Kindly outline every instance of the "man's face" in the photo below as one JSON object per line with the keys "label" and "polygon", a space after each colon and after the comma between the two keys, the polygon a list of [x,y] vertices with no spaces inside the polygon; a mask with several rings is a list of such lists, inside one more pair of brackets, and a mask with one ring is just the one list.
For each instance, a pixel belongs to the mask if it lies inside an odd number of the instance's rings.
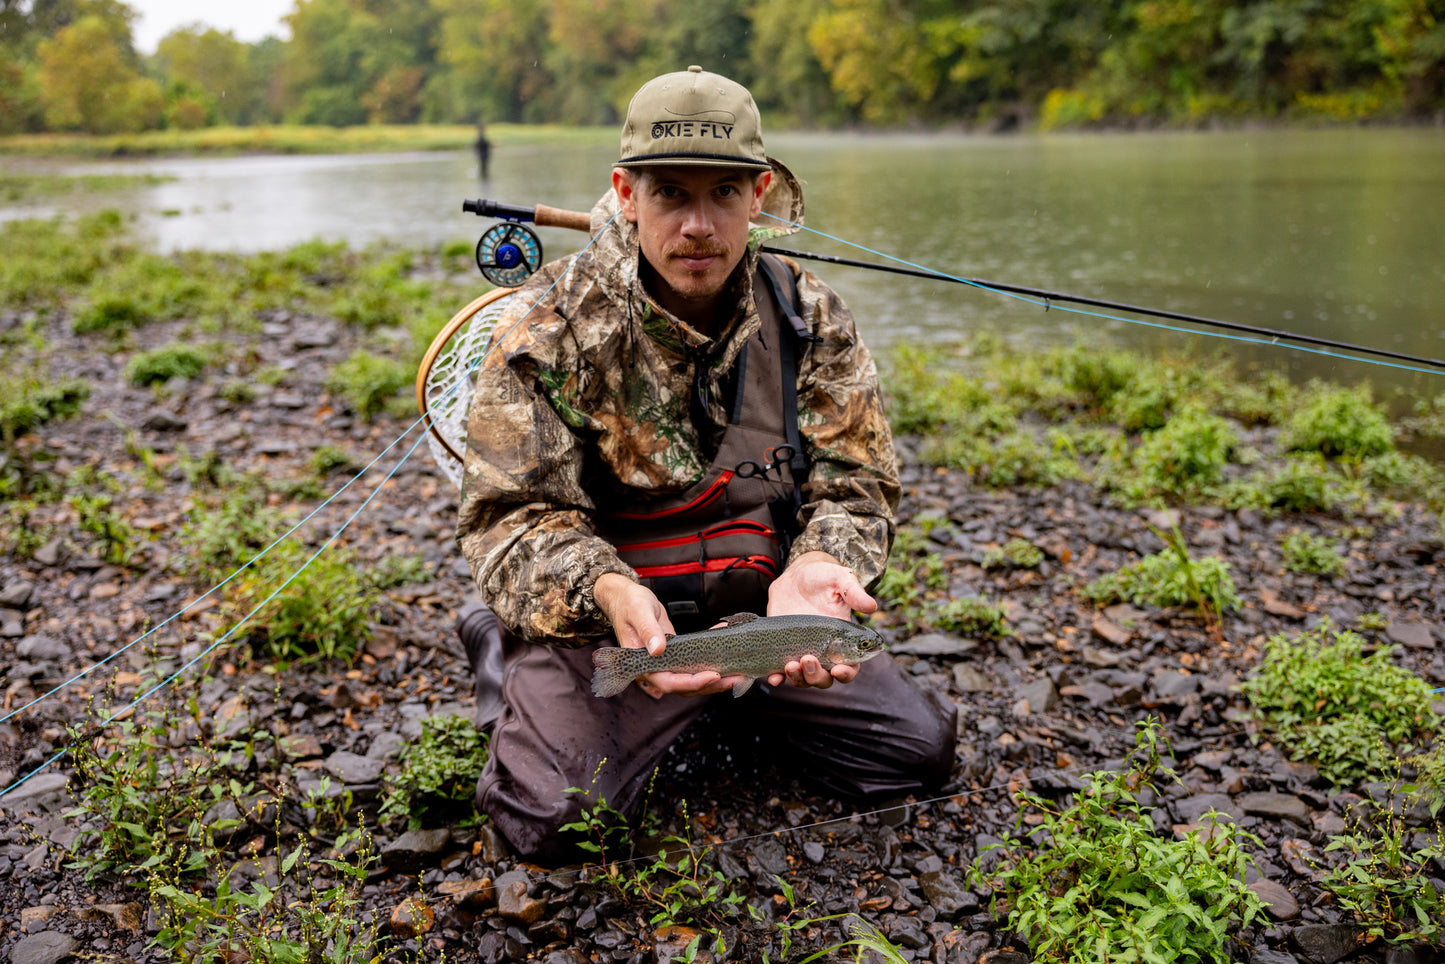
{"label": "man's face", "polygon": [[772,174],[740,169],[692,166],[648,167],[645,177],[623,168],[614,169],[613,182],[624,216],[637,225],[642,253],[660,283],[652,293],[661,304],[684,320],[705,325],[710,322],[726,283],[745,253],[749,221],[760,213],[763,195]]}

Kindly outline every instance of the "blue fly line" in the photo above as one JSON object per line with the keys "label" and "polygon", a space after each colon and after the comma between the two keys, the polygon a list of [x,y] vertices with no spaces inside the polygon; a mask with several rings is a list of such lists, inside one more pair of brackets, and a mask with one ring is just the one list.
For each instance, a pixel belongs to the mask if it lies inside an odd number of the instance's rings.
{"label": "blue fly line", "polygon": [[1116,315],[1062,304],[996,288],[984,282],[960,277],[944,271],[927,267],[763,211],[766,216],[791,227],[805,231],[912,269],[932,274],[942,280],[947,280],[977,288],[1051,310],[1056,309],[1084,316],[1136,325],[1185,334],[1201,335],[1244,343],[1280,347],[1337,359],[1361,362],[1404,371],[1436,375],[1445,374],[1439,369],[1416,366],[1403,363],[1339,353],[1320,348],[1281,342],[1278,337],[1264,338],[1210,331]]}
{"label": "blue fly line", "polygon": [[[157,632],[219,590],[290,537],[368,472],[419,426],[428,422],[427,416],[420,416],[354,476],[301,520],[219,583],[153,628],[44,694],[0,718],[2,724],[19,713],[63,691]],[[218,648],[287,587],[358,518],[412,455],[426,437],[423,431],[366,499],[320,547],[255,607],[212,643],[171,674],[100,723],[101,728],[111,724],[154,694],[178,679],[191,667]],[[491,343],[439,397],[444,400],[456,392],[500,343],[525,321],[535,307],[560,283],[566,272],[559,272],[558,276],[501,336],[491,339]],[[0,791],[0,799],[43,771],[66,754],[76,744],[72,743]],[[591,247],[597,239],[594,235],[581,250],[570,256],[573,261]]]}

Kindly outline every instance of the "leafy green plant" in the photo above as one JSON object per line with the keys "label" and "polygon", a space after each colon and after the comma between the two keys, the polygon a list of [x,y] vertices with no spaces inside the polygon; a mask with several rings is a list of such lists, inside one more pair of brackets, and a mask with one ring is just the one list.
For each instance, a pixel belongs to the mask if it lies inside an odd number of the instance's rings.
{"label": "leafy green plant", "polygon": [[50,421],[65,418],[76,414],[89,394],[89,386],[80,380],[68,379],[57,383],[45,377],[40,371],[27,368],[0,374],[0,446],[10,447],[17,438]]}
{"label": "leafy green plant", "polygon": [[983,569],[1009,568],[1033,569],[1043,562],[1043,553],[1028,540],[1017,538],[1009,541],[1002,546],[989,549],[984,554],[980,563]]}
{"label": "leafy green plant", "polygon": [[411,369],[399,362],[363,350],[359,350],[334,368],[325,383],[326,389],[343,400],[349,409],[367,420],[371,419],[385,408],[388,401],[413,384],[415,375]]}
{"label": "leafy green plant", "polygon": [[1289,749],[1294,759],[1313,759],[1324,777],[1343,786],[1370,775],[1387,772],[1393,761],[1388,744],[1402,745],[1436,731],[1438,721],[1425,680],[1393,663],[1394,647],[1380,646],[1367,655],[1365,639],[1350,631],[1336,631],[1326,623],[1297,637],[1278,635],[1267,641],[1259,669],[1241,685],[1259,720]]}
{"label": "leafy green plant", "polygon": [[1344,568],[1344,558],[1336,541],[1323,536],[1318,536],[1299,530],[1295,530],[1286,535],[1281,544],[1285,568],[1293,572],[1333,576],[1339,574]]}
{"label": "leafy green plant", "polygon": [[422,721],[420,738],[406,748],[400,774],[388,780],[388,789],[380,813],[383,818],[395,814],[406,814],[412,829],[449,820],[472,809],[478,781],[487,758],[487,739],[469,718],[458,715],[428,717]]}
{"label": "leafy green plant", "polygon": [[190,346],[178,344],[140,353],[133,357],[126,366],[125,377],[131,384],[142,386],[164,383],[174,378],[191,379],[197,377],[208,365],[208,358],[204,353]]}
{"label": "leafy green plant", "polygon": [[349,453],[338,446],[327,444],[318,447],[312,454],[311,465],[316,474],[324,478],[335,472],[345,470],[352,470],[356,468],[356,462]]}
{"label": "leafy green plant", "polygon": [[1433,880],[1436,865],[1445,858],[1438,834],[1425,835],[1425,843],[1412,846],[1406,840],[1414,835],[1399,815],[1380,807],[1371,826],[1357,816],[1349,832],[1333,837],[1324,850],[1348,857],[1342,865],[1329,868],[1320,881],[1322,888],[1333,895],[1339,906],[1351,912],[1368,939],[1381,940],[1392,945],[1427,945],[1437,948],[1445,946],[1445,894]]}
{"label": "leafy green plant", "polygon": [[1227,421],[1191,405],[1183,409],[1157,430],[1145,435],[1139,446],[1131,450],[1128,461],[1130,471],[1118,473],[1117,487],[1137,500],[1159,495],[1178,496],[1197,495],[1220,481],[1238,443],[1236,432]]}
{"label": "leafy green plant", "polygon": [[1304,393],[1304,404],[1286,420],[1280,442],[1288,451],[1317,452],[1326,457],[1342,457],[1354,460],[1381,455],[1394,449],[1394,435],[1386,417],[1371,401],[1368,388],[1345,389],[1312,382]]}
{"label": "leafy green plant", "polygon": [[1340,490],[1342,478],[1317,452],[1288,457],[1281,467],[1254,472],[1245,478],[1223,486],[1220,499],[1230,508],[1248,508],[1302,512],[1327,512],[1342,500]]}
{"label": "leafy green plant", "polygon": [[1225,561],[1217,557],[1190,558],[1181,539],[1166,538],[1167,545],[1165,549],[1090,582],[1082,591],[1085,597],[1100,605],[1125,600],[1139,606],[1163,607],[1192,605],[1217,619],[1225,612],[1239,608],[1240,601]]}
{"label": "leafy green plant", "polygon": [[[248,562],[285,532],[286,524],[281,514],[266,504],[264,494],[251,487],[238,485],[226,492],[196,500],[182,531],[182,541],[192,562],[190,570],[201,579],[212,582],[226,577]],[[209,467],[201,466],[199,470],[203,476]],[[216,466],[209,466],[211,472],[217,472]]]}
{"label": "leafy green plant", "polygon": [[1161,839],[1138,794],[1174,774],[1163,765],[1161,750],[1168,751],[1156,720],[1140,723],[1135,752],[1126,769],[1091,773],[1070,804],[1060,804],[1025,790],[1016,796],[1020,809],[1014,832],[994,849],[1001,863],[988,871],[976,862],[973,873],[974,884],[992,888],[994,912],[1006,906],[1007,927],[1028,937],[1034,961],[1083,962],[1130,960],[1141,962],[1208,961],[1227,959],[1230,939],[1263,915],[1263,903],[1245,886],[1247,859],[1242,843],[1255,839],[1225,819],[1210,820],[1209,832],[1191,831],[1181,840]]}
{"label": "leafy green plant", "polygon": [[365,590],[362,572],[350,550],[334,545],[314,557],[291,539],[281,544],[236,580],[227,613],[237,619],[257,609],[240,630],[247,639],[276,658],[349,659],[371,635],[370,613],[371,597]]}
{"label": "leafy green plant", "polygon": [[112,565],[129,566],[140,537],[139,531],[114,509],[112,495],[101,492],[93,492],[82,489],[68,496],[65,501],[77,512],[79,528],[97,539],[95,546],[104,560]]}
{"label": "leafy green plant", "polygon": [[924,615],[925,621],[938,629],[949,632],[998,638],[1010,635],[1002,607],[979,598],[956,598],[943,603]]}

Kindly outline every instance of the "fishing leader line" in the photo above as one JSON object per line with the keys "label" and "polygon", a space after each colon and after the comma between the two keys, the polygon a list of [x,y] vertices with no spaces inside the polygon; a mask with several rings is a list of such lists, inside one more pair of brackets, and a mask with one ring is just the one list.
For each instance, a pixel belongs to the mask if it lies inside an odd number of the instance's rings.
{"label": "fishing leader line", "polygon": [[[783,224],[896,263],[907,270],[804,252],[773,248],[765,249],[790,256],[948,281],[980,289],[1041,307],[1046,311],[1054,308],[1075,314],[1184,334],[1198,335],[1251,344],[1286,348],[1330,358],[1365,363],[1404,371],[1437,375],[1445,374],[1445,361],[1281,331],[1263,331],[1256,337],[1203,330],[1088,310],[1059,303],[1065,301],[1092,304],[1246,331],[1255,330],[1248,326],[1208,318],[1041,290],[965,278],[917,264],[907,260],[763,211],[764,215]],[[1333,351],[1307,344],[1281,343],[1280,338],[1311,342],[1325,346],[1375,354],[1401,360],[1393,361]]]}
{"label": "fishing leader line", "polygon": [[[412,422],[367,465],[304,518],[225,579],[147,632],[48,692],[0,718],[1,723],[69,687],[155,633],[228,583],[292,535],[363,476],[420,425],[430,426],[429,416],[423,415]],[[327,548],[346,530],[392,479],[426,437],[423,431],[365,500],[327,540],[274,590],[224,634],[173,673],[98,725],[103,727],[117,720],[155,693],[176,680],[201,659],[218,648],[258,612],[288,586]],[[566,273],[562,271],[551,285],[498,337],[492,337],[490,346],[440,395],[444,399],[457,391],[496,348],[530,316],[532,310],[559,284]],[[0,791],[0,803],[6,795],[46,769],[76,746],[73,742]],[[596,242],[594,236],[582,249],[570,257],[575,260]]]}

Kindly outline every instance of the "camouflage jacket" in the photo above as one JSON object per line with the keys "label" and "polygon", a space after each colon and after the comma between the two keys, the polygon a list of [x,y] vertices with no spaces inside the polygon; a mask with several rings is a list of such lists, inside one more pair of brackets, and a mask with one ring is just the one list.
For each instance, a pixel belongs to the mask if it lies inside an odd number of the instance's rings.
{"label": "camouflage jacket", "polygon": [[[798,229],[754,225],[743,265],[731,281],[737,312],[714,340],[659,308],[638,279],[639,248],[635,226],[619,215],[615,195],[609,191],[592,211],[594,243],[580,254],[548,264],[526,282],[496,326],[496,344],[476,371],[456,536],[482,596],[506,625],[527,641],[575,647],[611,635],[591,590],[604,572],[637,577],[593,528],[597,508],[618,500],[683,491],[705,474],[726,423],[729,382],[741,347],[761,325],[751,288],[761,242]],[[838,296],[807,271],[798,279],[804,319],[820,340],[800,358],[797,385],[801,435],[811,466],[791,553],[826,550],[871,586],[885,569],[900,489],[873,358],[857,335],[852,317]],[[788,174],[794,196],[769,205],[800,223],[801,197]],[[703,401],[695,401],[695,376],[702,373]]]}

